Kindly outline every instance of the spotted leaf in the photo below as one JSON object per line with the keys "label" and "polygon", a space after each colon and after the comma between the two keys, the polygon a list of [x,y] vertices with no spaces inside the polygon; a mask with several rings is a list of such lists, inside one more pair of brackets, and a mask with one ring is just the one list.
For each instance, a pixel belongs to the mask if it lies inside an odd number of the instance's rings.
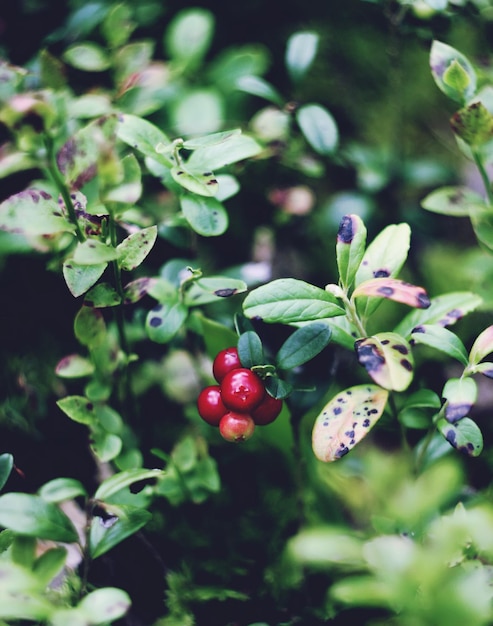
{"label": "spotted leaf", "polygon": [[341,220],[337,237],[336,250],[337,262],[340,280],[343,287],[349,288],[352,283],[364,255],[366,242],[366,229],[364,223],[358,215],[345,215]]}
{"label": "spotted leaf", "polygon": [[472,364],[477,364],[485,358],[489,354],[493,352],[493,324],[481,332],[472,345],[469,356],[469,362]]}
{"label": "spotted leaf", "polygon": [[89,265],[76,263],[73,259],[68,259],[63,264],[63,275],[66,282],[67,286],[74,297],[77,297],[85,293],[88,289],[94,285],[104,272],[108,264],[106,261],[98,264]]}
{"label": "spotted leaf", "polygon": [[176,182],[187,190],[202,196],[206,196],[210,197],[215,195],[218,190],[218,181],[212,172],[194,172],[187,169],[185,165],[182,165],[171,168],[171,175]]}
{"label": "spotted leaf", "polygon": [[32,236],[43,235],[50,235],[66,231],[71,232],[74,228],[64,215],[58,202],[49,194],[43,190],[33,189],[28,189],[10,197],[0,204],[0,230]]}
{"label": "spotted leaf", "polygon": [[475,422],[466,416],[457,423],[452,424],[442,417],[437,423],[437,428],[450,445],[459,451],[469,456],[475,457],[479,455],[483,448],[483,439],[481,431]]}
{"label": "spotted leaf", "polygon": [[367,371],[374,382],[386,389],[397,391],[403,391],[409,386],[413,377],[413,359],[409,343],[396,333],[380,333],[371,337],[361,339],[355,342],[355,348],[359,362]]}
{"label": "spotted leaf", "polygon": [[158,343],[166,343],[174,337],[183,325],[188,315],[188,308],[183,304],[177,300],[169,300],[158,305],[149,312],[146,319],[146,329],[150,339]]}
{"label": "spotted leaf", "polygon": [[130,271],[136,268],[142,263],[153,247],[157,237],[157,226],[151,226],[131,234],[117,246],[118,258],[118,263],[122,270]]}
{"label": "spotted leaf", "polygon": [[477,383],[471,378],[468,377],[464,378],[453,378],[448,380],[443,389],[442,394],[443,398],[447,401],[445,407],[445,418],[449,423],[454,423],[468,415],[470,410],[477,398]]}
{"label": "spotted leaf", "polygon": [[407,258],[410,242],[410,229],[409,225],[405,223],[401,223],[388,226],[377,235],[367,248],[356,275],[356,285],[374,278],[395,277],[402,267]]}
{"label": "spotted leaf", "polygon": [[193,194],[184,194],[180,199],[180,204],[185,218],[194,231],[203,236],[218,236],[224,233],[228,227],[229,221],[228,215],[223,205],[217,199]]}
{"label": "spotted leaf", "polygon": [[421,324],[437,324],[441,326],[446,327],[454,324],[465,315],[475,309],[482,303],[482,299],[475,294],[468,292],[452,292],[432,299],[429,308],[425,309],[416,309],[407,314],[405,317],[393,331],[407,338],[409,338],[414,328]]}
{"label": "spotted leaf", "polygon": [[479,207],[485,204],[482,196],[466,187],[456,186],[447,186],[435,190],[429,194],[422,200],[421,205],[423,208],[431,212],[459,217],[464,216],[469,216],[475,207]]}
{"label": "spotted leaf", "polygon": [[377,278],[360,283],[353,293],[353,298],[364,296],[377,297],[382,297],[417,308],[428,308],[430,305],[430,300],[424,288],[413,285],[401,280],[393,278]]}
{"label": "spotted leaf", "polygon": [[467,353],[463,343],[454,333],[443,327],[435,324],[431,325],[427,325],[423,324],[415,327],[412,332],[412,336],[411,343],[427,345],[440,351],[458,360],[464,365],[468,365]]}
{"label": "spotted leaf", "polygon": [[184,299],[185,304],[189,306],[196,306],[219,301],[243,293],[247,290],[247,286],[244,281],[237,279],[225,277],[208,277],[194,280],[186,291]]}
{"label": "spotted leaf", "polygon": [[316,419],[312,433],[312,446],[315,456],[320,460],[326,462],[334,461],[345,455],[368,433],[381,416],[385,408],[389,392],[375,385],[358,385],[342,391],[330,400]]}

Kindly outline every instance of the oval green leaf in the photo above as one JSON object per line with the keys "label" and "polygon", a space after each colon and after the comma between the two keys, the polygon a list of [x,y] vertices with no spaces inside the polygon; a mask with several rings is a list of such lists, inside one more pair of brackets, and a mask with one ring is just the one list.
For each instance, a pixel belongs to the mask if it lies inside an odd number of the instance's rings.
{"label": "oval green leaf", "polygon": [[321,323],[314,322],[306,325],[298,329],[283,343],[276,356],[276,363],[279,368],[285,370],[294,368],[305,363],[313,358],[323,350],[327,346],[330,341],[332,333],[328,325]]}
{"label": "oval green leaf", "polygon": [[302,78],[310,67],[316,55],[319,41],[319,35],[314,32],[307,31],[295,33],[288,39],[285,58],[286,66],[292,80],[296,82]]}
{"label": "oval green leaf", "polygon": [[296,119],[307,141],[316,152],[322,155],[328,155],[333,154],[338,144],[338,129],[335,121],[332,115],[322,106],[315,104],[308,104],[299,108],[296,113]]}
{"label": "oval green leaf", "polygon": [[57,401],[57,406],[72,420],[79,423],[89,425],[95,424],[97,420],[95,410],[94,404],[89,400],[85,396],[68,396]]}
{"label": "oval green leaf", "polygon": [[121,300],[120,296],[114,287],[107,283],[99,283],[93,287],[85,294],[84,301],[84,306],[95,308],[104,308],[116,306],[120,304]]}
{"label": "oval green leaf", "polygon": [[94,347],[100,345],[106,339],[106,325],[102,313],[98,310],[88,306],[82,306],[75,317],[74,324],[74,333],[79,342],[84,345],[90,347]]}
{"label": "oval green leaf", "polygon": [[419,325],[412,330],[411,341],[414,344],[422,344],[436,349],[456,359],[464,365],[468,365],[468,359],[465,347],[459,337],[444,327],[437,325]]}
{"label": "oval green leaf", "polygon": [[93,497],[99,500],[104,500],[112,496],[126,487],[136,482],[160,477],[162,474],[162,470],[156,469],[143,469],[137,468],[123,471],[113,475],[102,482],[95,493]]}
{"label": "oval green leaf", "polygon": [[126,271],[131,271],[140,265],[148,255],[155,243],[157,236],[157,226],[154,225],[143,229],[130,235],[117,246],[118,262],[120,268]]}
{"label": "oval green leaf", "polygon": [[76,263],[74,259],[68,259],[63,264],[63,275],[68,288],[74,297],[78,297],[83,294],[94,285],[104,272],[108,264],[107,262],[90,265]]}
{"label": "oval green leaf", "polygon": [[439,41],[434,40],[432,44],[430,52],[430,65],[433,78],[441,91],[450,98],[458,102],[463,103],[475,93],[477,80],[475,71],[468,59],[456,49]]}
{"label": "oval green leaf", "polygon": [[98,72],[103,71],[109,68],[111,63],[110,59],[105,49],[97,44],[92,42],[85,42],[87,43],[76,44],[68,48],[63,54],[64,61],[76,68],[81,70]]}
{"label": "oval green leaf", "polygon": [[274,280],[251,291],[244,300],[243,307],[246,317],[258,319],[271,323],[282,323],[289,324],[324,319],[344,314],[344,309],[340,307],[335,297],[322,289],[298,279],[287,278]]}
{"label": "oval green leaf", "polygon": [[109,587],[105,587],[91,592],[81,600],[77,608],[83,612],[89,624],[94,624],[111,623],[125,615],[131,605],[131,601],[129,596],[123,589]]}
{"label": "oval green leaf", "polygon": [[215,176],[212,172],[195,173],[187,169],[186,165],[180,164],[182,165],[171,168],[170,172],[174,180],[185,189],[201,196],[212,197],[218,192],[218,182]]}
{"label": "oval green leaf", "polygon": [[194,231],[203,236],[218,236],[224,233],[228,227],[229,221],[228,215],[222,204],[214,198],[210,198],[202,196],[193,196],[188,194],[181,197],[180,203],[184,216]]}
{"label": "oval green leaf", "polygon": [[121,505],[105,505],[109,517],[104,520],[98,516],[94,517],[91,526],[89,540],[89,546],[91,557],[94,559],[99,557],[139,530],[150,520],[152,516],[147,510]]}
{"label": "oval green leaf", "polygon": [[484,201],[483,197],[466,187],[456,186],[438,188],[426,196],[421,202],[421,206],[425,209],[431,212],[458,217],[469,216],[475,207],[484,205]]}
{"label": "oval green leaf", "polygon": [[243,293],[247,290],[247,286],[245,282],[241,280],[225,277],[209,277],[205,278],[201,278],[192,282],[190,287],[186,290],[184,301],[187,306],[196,306],[218,301],[222,299],[227,298]]}
{"label": "oval green leaf", "polygon": [[146,320],[146,330],[150,339],[158,343],[166,343],[172,339],[180,329],[188,316],[188,308],[182,303],[175,301],[168,301],[157,306],[148,313]]}
{"label": "oval green leaf", "polygon": [[246,368],[251,368],[258,365],[262,365],[265,363],[265,359],[261,340],[258,334],[253,331],[248,331],[241,334],[238,340],[237,347],[241,364]]}
{"label": "oval green leaf", "polygon": [[374,385],[358,385],[342,391],[329,401],[316,419],[312,433],[312,445],[315,456],[320,460],[326,462],[334,461],[345,455],[360,441],[364,438],[381,416],[385,408],[388,396],[388,391]]}
{"label": "oval green leaf", "polygon": [[78,541],[78,535],[70,520],[55,504],[45,501],[42,497],[23,493],[7,493],[0,497],[0,526],[10,529],[21,535],[25,535],[42,539],[71,543]]}
{"label": "oval green leaf", "polygon": [[481,431],[475,422],[467,417],[465,417],[456,423],[452,424],[442,417],[437,423],[437,428],[450,445],[459,451],[469,456],[474,457],[479,456],[483,448],[483,437]]}
{"label": "oval green leaf", "polygon": [[280,107],[284,105],[284,100],[279,92],[269,83],[261,77],[252,75],[243,75],[238,78],[235,84],[236,88],[249,94],[254,95],[267,100]]}
{"label": "oval green leaf", "polygon": [[86,490],[80,481],[70,478],[57,478],[46,483],[39,489],[38,493],[42,498],[48,502],[52,502],[56,503],[60,502],[81,496],[87,496]]}

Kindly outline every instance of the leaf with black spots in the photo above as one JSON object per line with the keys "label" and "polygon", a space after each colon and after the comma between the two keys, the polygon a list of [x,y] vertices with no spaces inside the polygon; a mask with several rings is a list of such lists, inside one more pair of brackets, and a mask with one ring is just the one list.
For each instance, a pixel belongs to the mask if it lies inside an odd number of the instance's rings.
{"label": "leaf with black spots", "polygon": [[158,343],[166,343],[174,337],[183,325],[188,315],[188,308],[183,304],[177,300],[173,299],[162,303],[158,305],[149,312],[146,319],[146,330],[150,339]]}
{"label": "leaf with black spots", "polygon": [[437,423],[437,428],[450,445],[467,456],[476,457],[482,452],[483,446],[483,437],[481,431],[475,422],[467,417],[465,417],[458,422],[453,424],[442,418]]}
{"label": "leaf with black spots", "polygon": [[32,236],[52,235],[63,232],[73,232],[74,228],[62,211],[62,206],[49,194],[43,190],[33,189],[28,189],[9,197],[0,204],[0,229],[7,232]]}
{"label": "leaf with black spots", "polygon": [[357,443],[363,439],[383,414],[388,399],[388,391],[375,385],[358,385],[345,390],[339,393],[328,402],[316,419],[312,433],[312,446],[315,456],[320,460],[326,462],[335,461],[349,452]]}
{"label": "leaf with black spots", "polygon": [[219,301],[243,293],[247,290],[247,286],[245,282],[241,280],[232,278],[218,276],[212,277],[200,278],[192,282],[185,292],[184,302],[189,306],[196,306]]}
{"label": "leaf with black spots", "polygon": [[130,235],[117,246],[118,262],[120,268],[126,271],[131,271],[140,265],[144,260],[152,249],[157,237],[157,226],[150,226]]}
{"label": "leaf with black spots", "polygon": [[448,380],[443,389],[442,396],[446,401],[445,408],[445,418],[449,423],[454,423],[468,415],[477,398],[478,391],[476,382],[469,376],[464,378],[452,378]]}
{"label": "leaf with black spots", "polygon": [[447,186],[434,190],[421,201],[421,206],[430,212],[458,217],[468,217],[476,210],[480,207],[484,207],[484,200],[482,196],[466,187],[460,186]]}
{"label": "leaf with black spots", "polygon": [[337,236],[336,249],[337,264],[341,284],[346,290],[351,286],[364,255],[365,251],[367,230],[362,220],[358,215],[351,214],[343,217],[340,223]]}
{"label": "leaf with black spots", "polygon": [[403,391],[409,386],[413,378],[414,361],[409,343],[396,333],[380,333],[373,336],[355,341],[355,349],[359,363],[364,367],[375,383],[388,390]]}
{"label": "leaf with black spots", "polygon": [[223,205],[216,198],[186,194],[180,198],[180,204],[185,218],[194,231],[203,236],[218,236],[224,233],[227,229],[229,222],[228,215]]}
{"label": "leaf with black spots", "polygon": [[385,298],[408,305],[415,308],[428,308],[430,305],[430,300],[424,288],[410,284],[404,281],[393,278],[376,278],[360,283],[353,293],[353,298],[362,297],[360,296]]}

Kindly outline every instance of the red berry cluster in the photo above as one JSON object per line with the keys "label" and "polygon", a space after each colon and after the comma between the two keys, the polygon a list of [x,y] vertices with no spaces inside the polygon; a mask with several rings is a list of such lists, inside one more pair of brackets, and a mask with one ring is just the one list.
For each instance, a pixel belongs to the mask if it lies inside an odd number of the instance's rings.
{"label": "red berry cluster", "polygon": [[251,370],[243,367],[240,361],[237,349],[232,347],[219,352],[213,362],[213,376],[219,384],[204,388],[199,395],[197,402],[199,414],[209,425],[218,426],[223,438],[234,443],[249,439],[253,433],[256,425],[266,425],[274,421],[282,410],[282,400],[274,398],[267,393],[261,379]]}

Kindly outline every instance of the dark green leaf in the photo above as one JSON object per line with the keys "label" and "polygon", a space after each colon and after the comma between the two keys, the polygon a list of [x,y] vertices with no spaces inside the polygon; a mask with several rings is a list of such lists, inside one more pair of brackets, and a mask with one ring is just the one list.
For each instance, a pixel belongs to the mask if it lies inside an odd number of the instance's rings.
{"label": "dark green leaf", "polygon": [[241,334],[238,340],[238,352],[241,364],[246,368],[251,368],[257,365],[263,365],[265,362],[262,343],[258,334],[253,331],[249,331]]}
{"label": "dark green leaf", "polygon": [[115,288],[111,285],[107,283],[99,283],[89,290],[84,297],[84,305],[88,307],[97,308],[103,308],[116,306],[121,303],[121,299]]}
{"label": "dark green leaf", "polygon": [[267,376],[264,380],[264,385],[268,393],[273,397],[277,399],[283,399],[289,396],[293,390],[293,386],[289,383],[278,377],[274,375],[272,376]]}
{"label": "dark green leaf", "polygon": [[81,344],[90,347],[94,347],[102,344],[106,337],[106,325],[103,316],[100,311],[88,306],[83,306],[78,312],[74,321],[74,331],[75,335]]}
{"label": "dark green leaf", "polygon": [[0,497],[0,525],[13,530],[18,534],[44,539],[69,543],[75,542],[79,539],[77,533],[70,520],[55,504],[47,502],[39,496],[21,493],[8,493]]}
{"label": "dark green leaf", "polygon": [[296,330],[282,345],[276,356],[276,364],[281,369],[291,369],[303,364],[312,359],[324,349],[330,341],[332,332],[328,325],[316,322],[304,326]]}

